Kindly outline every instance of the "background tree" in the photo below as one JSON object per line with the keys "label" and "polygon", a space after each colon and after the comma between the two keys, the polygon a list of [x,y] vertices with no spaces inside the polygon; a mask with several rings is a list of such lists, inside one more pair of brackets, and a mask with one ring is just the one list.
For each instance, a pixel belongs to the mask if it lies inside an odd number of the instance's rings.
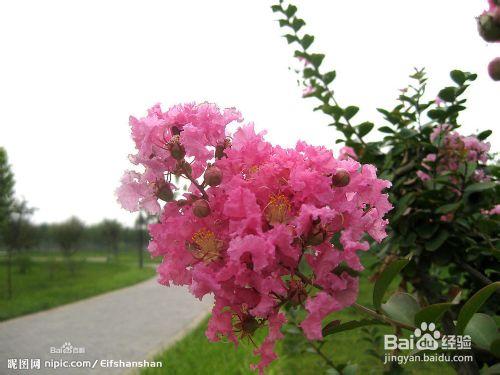
{"label": "background tree", "polygon": [[13,196],[14,192],[14,177],[12,172],[8,163],[8,159],[7,154],[4,148],[0,147],[0,240],[2,239],[3,231],[10,215],[10,214],[14,200]]}
{"label": "background tree", "polygon": [[119,248],[119,244],[121,237],[123,227],[118,221],[114,220],[104,219],[99,225],[100,230],[100,234],[102,241],[109,249],[116,261],[118,255]]}
{"label": "background tree", "polygon": [[83,234],[85,228],[83,223],[76,217],[72,217],[64,222],[59,224],[54,227],[54,234],[55,240],[60,247],[62,253],[66,260],[71,273],[74,274],[75,270],[74,264],[71,258],[73,254],[78,250],[77,245],[80,241]]}
{"label": "background tree", "polygon": [[10,214],[4,227],[3,240],[6,246],[7,254],[7,296],[10,300],[12,296],[12,265],[14,252],[18,252],[23,249],[29,248],[34,245],[34,238],[33,234],[34,230],[34,226],[30,223],[29,218],[34,213],[34,208],[30,208],[25,200],[21,200],[12,202]]}

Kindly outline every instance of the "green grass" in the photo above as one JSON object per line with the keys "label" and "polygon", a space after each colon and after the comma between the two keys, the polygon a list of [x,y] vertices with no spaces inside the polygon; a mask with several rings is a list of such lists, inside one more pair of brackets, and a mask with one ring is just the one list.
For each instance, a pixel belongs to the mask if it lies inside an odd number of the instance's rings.
{"label": "green grass", "polygon": [[137,263],[125,262],[111,262],[103,263],[87,262],[83,260],[74,260],[75,272],[71,273],[66,263],[61,261],[44,261],[32,262],[28,271],[22,275],[15,263],[12,271],[13,296],[10,300],[6,298],[6,266],[4,262],[0,263],[0,284],[2,288],[0,292],[0,321],[30,313],[51,308],[137,283],[153,276],[155,272],[153,268],[147,266],[142,269],[138,268]]}
{"label": "green grass", "polygon": [[[258,361],[252,354],[253,348],[249,343],[241,343],[236,349],[232,343],[209,343],[205,336],[206,320],[183,339],[154,359],[162,362],[164,366],[160,369],[146,369],[140,374],[147,375],[157,375],[162,374],[177,375],[246,374],[256,374],[249,369],[249,365]],[[323,351],[337,364],[342,363],[355,363],[359,365],[358,374],[382,374],[384,369],[381,361],[366,352],[375,349],[373,344],[366,339],[373,339],[373,335],[358,329],[337,334],[329,338],[327,342],[323,347]],[[278,354],[280,358],[273,363],[265,373],[272,374],[287,374],[314,375],[326,373],[323,362],[317,355],[309,352],[298,354],[293,352],[295,345],[292,338],[278,344]],[[440,373],[441,375],[454,374],[452,368],[446,364],[419,363],[404,366],[405,373],[414,374]],[[367,280],[368,272],[364,272],[360,280],[360,293],[358,302],[371,307],[371,294],[374,286]],[[342,311],[331,314],[327,321],[338,319],[346,321],[363,317],[351,307]],[[390,329],[377,325],[378,334],[391,333]],[[261,339],[266,333],[257,331],[257,340]],[[365,259],[364,263],[372,263],[373,259]],[[378,351],[381,355],[385,353],[381,347]]]}

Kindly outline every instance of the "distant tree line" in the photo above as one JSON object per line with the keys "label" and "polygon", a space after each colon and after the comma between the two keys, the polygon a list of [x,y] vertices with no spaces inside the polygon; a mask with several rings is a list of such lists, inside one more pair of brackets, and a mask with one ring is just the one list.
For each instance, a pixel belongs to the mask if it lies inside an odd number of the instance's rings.
{"label": "distant tree line", "polygon": [[131,251],[137,252],[139,267],[143,267],[144,252],[149,239],[147,231],[147,223],[154,221],[154,218],[139,214],[134,227],[127,227],[115,220],[105,219],[96,224],[87,225],[75,216],[59,223],[52,223],[34,224],[31,219],[35,209],[31,207],[25,199],[17,199],[14,194],[14,176],[10,167],[5,149],[0,146],[0,266],[6,266],[6,277],[5,281],[7,298],[12,298],[12,269],[14,264],[20,265],[20,272],[26,272],[29,267],[29,255],[31,251],[36,250],[42,252],[60,252],[73,275],[76,264],[73,260],[73,255],[78,252],[95,251],[101,251],[110,260],[118,259],[120,252]]}

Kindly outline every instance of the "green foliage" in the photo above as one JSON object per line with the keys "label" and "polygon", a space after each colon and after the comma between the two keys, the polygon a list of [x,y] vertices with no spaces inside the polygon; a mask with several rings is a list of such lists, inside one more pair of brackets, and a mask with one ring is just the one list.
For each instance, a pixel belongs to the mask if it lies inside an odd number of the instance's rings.
{"label": "green foliage", "polygon": [[402,259],[394,262],[388,265],[385,269],[379,276],[374,286],[373,293],[373,304],[376,309],[380,309],[382,304],[382,300],[390,284],[404,267],[409,263],[409,259]]}

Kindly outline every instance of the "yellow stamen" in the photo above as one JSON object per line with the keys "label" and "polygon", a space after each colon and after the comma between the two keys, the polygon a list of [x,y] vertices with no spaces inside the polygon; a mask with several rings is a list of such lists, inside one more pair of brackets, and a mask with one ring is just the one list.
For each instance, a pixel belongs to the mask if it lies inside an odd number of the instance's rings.
{"label": "yellow stamen", "polygon": [[198,231],[193,235],[192,239],[194,246],[191,247],[191,249],[195,258],[202,260],[208,263],[217,260],[220,256],[223,246],[223,241],[216,238],[215,234],[211,231],[204,228]]}
{"label": "yellow stamen", "polygon": [[285,222],[291,209],[290,202],[287,197],[282,194],[278,194],[276,195],[274,194],[270,196],[268,204],[265,211],[266,218],[270,224],[282,223]]}

